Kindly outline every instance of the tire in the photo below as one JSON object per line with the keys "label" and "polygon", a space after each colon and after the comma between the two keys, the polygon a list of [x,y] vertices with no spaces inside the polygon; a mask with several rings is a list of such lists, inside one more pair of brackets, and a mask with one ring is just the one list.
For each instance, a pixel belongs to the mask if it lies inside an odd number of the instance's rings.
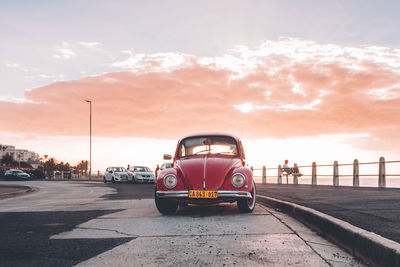
{"label": "tire", "polygon": [[241,199],[237,201],[237,205],[240,212],[243,213],[251,213],[254,209],[256,201],[256,187],[254,181],[253,182],[253,190],[251,191],[252,199],[246,200],[248,199]]}
{"label": "tire", "polygon": [[113,176],[112,179],[112,183],[115,183],[115,180]]}
{"label": "tire", "polygon": [[155,186],[154,198],[155,196],[155,203],[158,210],[161,214],[165,215],[169,215],[175,213],[177,209],[179,204],[177,202],[171,201],[167,199],[158,198],[156,195],[156,191],[157,189]]}
{"label": "tire", "polygon": [[104,183],[107,183],[107,181],[104,175]]}

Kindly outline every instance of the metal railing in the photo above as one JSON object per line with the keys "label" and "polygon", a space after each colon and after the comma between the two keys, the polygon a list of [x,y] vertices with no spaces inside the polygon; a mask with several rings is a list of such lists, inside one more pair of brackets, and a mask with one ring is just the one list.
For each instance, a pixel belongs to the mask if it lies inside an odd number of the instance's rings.
{"label": "metal railing", "polygon": [[[386,174],[386,164],[391,164],[400,163],[400,161],[385,161],[385,157],[381,157],[378,162],[366,162],[360,163],[356,158],[353,163],[349,163],[339,164],[337,160],[332,164],[324,164],[318,165],[314,162],[310,165],[297,166],[300,169],[311,168],[311,175],[305,175],[297,173],[289,174],[283,171],[283,169],[281,165],[275,168],[267,168],[265,165],[261,168],[255,168],[251,167],[251,169],[254,173],[261,170],[261,175],[254,175],[253,177],[262,179],[262,183],[264,184],[267,182],[267,178],[278,179],[275,181],[279,184],[282,184],[282,177],[286,175],[286,183],[289,183],[289,175],[293,176],[293,184],[298,184],[298,177],[306,177],[311,178],[311,185],[318,185],[318,177],[332,177],[332,186],[339,186],[339,178],[343,177],[344,178],[352,177],[352,185],[356,187],[360,186],[360,177],[378,177],[377,186],[381,188],[386,188],[386,177],[400,177],[400,174]],[[360,165],[378,165],[378,174],[360,174],[359,169]],[[343,166],[353,166],[353,174],[339,174],[339,167]],[[332,167],[332,174],[317,174],[318,167]],[[267,176],[267,171],[277,170],[277,175]]]}
{"label": "metal railing", "polygon": [[[50,172],[45,174],[45,179],[52,180],[90,180],[88,174],[82,171],[77,172],[65,171],[53,171],[55,172]],[[104,173],[98,171],[92,173],[91,178],[93,180],[103,180]]]}

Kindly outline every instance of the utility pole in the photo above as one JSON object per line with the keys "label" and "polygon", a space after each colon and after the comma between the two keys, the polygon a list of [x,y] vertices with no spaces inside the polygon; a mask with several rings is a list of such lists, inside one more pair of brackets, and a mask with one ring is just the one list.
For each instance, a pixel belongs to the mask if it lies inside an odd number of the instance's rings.
{"label": "utility pole", "polygon": [[90,104],[90,152],[89,169],[89,180],[91,180],[92,164],[92,101],[90,100],[84,100]]}

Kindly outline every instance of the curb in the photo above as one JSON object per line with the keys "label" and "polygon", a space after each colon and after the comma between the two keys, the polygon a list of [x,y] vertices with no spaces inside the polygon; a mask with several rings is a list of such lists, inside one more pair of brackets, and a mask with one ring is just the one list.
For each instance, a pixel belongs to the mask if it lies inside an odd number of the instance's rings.
{"label": "curb", "polygon": [[259,203],[275,208],[279,208],[284,212],[307,224],[313,228],[315,228],[332,240],[350,251],[355,255],[362,258],[375,265],[384,266],[400,266],[400,243],[393,241],[371,232],[362,229],[344,221],[307,207],[265,196],[257,195],[257,199]]}
{"label": "curb", "polygon": [[0,195],[0,199],[11,198],[9,197],[17,196],[25,194],[36,191],[32,188],[27,188],[29,189],[20,190],[12,192],[6,193],[1,193]]}

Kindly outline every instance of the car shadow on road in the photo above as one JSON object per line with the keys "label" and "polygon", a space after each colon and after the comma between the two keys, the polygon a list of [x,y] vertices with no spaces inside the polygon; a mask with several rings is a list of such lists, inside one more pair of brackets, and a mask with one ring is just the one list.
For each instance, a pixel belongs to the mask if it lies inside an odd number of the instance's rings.
{"label": "car shadow on road", "polygon": [[0,265],[5,266],[72,266],[102,253],[131,240],[135,238],[111,238],[89,239],[50,239],[51,236],[67,231],[70,231],[78,225],[101,216],[112,213],[117,212],[122,210],[92,210],[88,211],[66,211],[24,212],[0,212]]}
{"label": "car shadow on road", "polygon": [[226,216],[239,215],[241,214],[238,209],[236,203],[219,203],[221,204],[207,205],[190,205],[186,207],[179,207],[178,211],[175,214],[175,216],[185,216],[198,217],[221,216]]}

